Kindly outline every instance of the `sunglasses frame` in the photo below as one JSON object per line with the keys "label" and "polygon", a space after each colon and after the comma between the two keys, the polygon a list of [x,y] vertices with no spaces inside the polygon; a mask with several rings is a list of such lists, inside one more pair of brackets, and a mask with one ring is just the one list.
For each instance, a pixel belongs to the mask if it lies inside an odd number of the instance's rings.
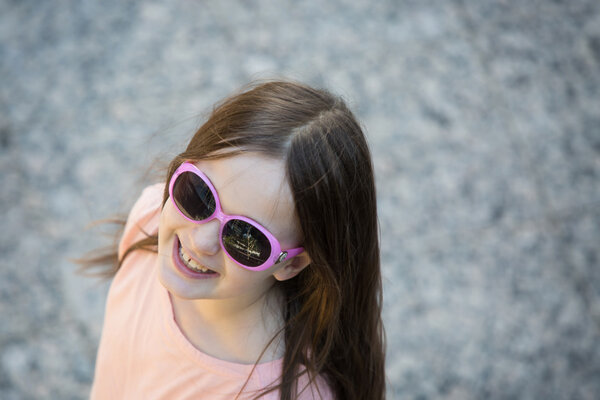
{"label": "sunglasses frame", "polygon": [[[225,214],[221,208],[220,199],[216,190],[209,178],[193,164],[190,162],[183,162],[176,170],[171,177],[169,185],[169,195],[172,203],[179,214],[189,221],[196,224],[204,224],[216,219],[220,222],[219,235],[219,242],[222,249],[229,258],[242,268],[253,271],[263,271],[283,261],[288,258],[292,258],[298,255],[304,251],[304,247],[299,247],[291,249],[282,250],[279,241],[264,227],[257,222],[245,216]],[[255,267],[243,265],[232,257],[224,246],[222,234],[226,223],[232,220],[241,220],[253,226],[266,236],[271,246],[271,253],[266,261],[260,265]],[[173,187],[178,177],[185,172],[190,172],[200,177],[209,188],[215,200],[215,210],[208,218],[201,220],[194,220],[185,215],[179,208],[173,196]]]}

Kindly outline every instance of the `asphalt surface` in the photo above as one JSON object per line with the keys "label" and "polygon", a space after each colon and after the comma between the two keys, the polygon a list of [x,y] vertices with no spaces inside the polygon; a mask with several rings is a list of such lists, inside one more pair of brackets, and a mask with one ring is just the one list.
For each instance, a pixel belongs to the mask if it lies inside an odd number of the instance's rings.
{"label": "asphalt surface", "polygon": [[0,370],[0,399],[80,399],[88,397],[101,327],[107,284],[79,277],[68,259],[110,241],[97,230],[85,229],[91,221],[127,211],[144,186],[162,179],[161,168],[177,153],[214,102],[255,78],[291,77],[344,95],[366,128],[376,167],[383,256],[388,391],[390,399],[600,399],[600,2],[589,0],[558,1],[476,0],[426,1],[150,1],[0,1]]}

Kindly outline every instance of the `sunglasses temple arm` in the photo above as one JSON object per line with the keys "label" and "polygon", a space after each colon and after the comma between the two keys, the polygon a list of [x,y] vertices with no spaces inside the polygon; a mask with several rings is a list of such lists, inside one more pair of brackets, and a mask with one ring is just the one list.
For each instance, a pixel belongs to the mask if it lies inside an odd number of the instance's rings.
{"label": "sunglasses temple arm", "polygon": [[300,248],[296,248],[288,250],[282,250],[276,260],[274,260],[274,264],[279,264],[279,263],[296,256],[303,252],[304,249],[301,246]]}
{"label": "sunglasses temple arm", "polygon": [[287,250],[287,259],[292,258],[300,254],[304,251],[304,249],[303,247],[300,247],[296,248]]}

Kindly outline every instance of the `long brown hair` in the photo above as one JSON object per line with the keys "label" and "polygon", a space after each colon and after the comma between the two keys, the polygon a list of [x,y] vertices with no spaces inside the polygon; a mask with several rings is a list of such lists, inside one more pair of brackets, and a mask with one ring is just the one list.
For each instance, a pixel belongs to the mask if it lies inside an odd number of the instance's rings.
{"label": "long brown hair", "polygon": [[[282,400],[291,400],[301,388],[297,388],[298,376],[306,372],[311,380],[319,376],[325,379],[337,399],[385,399],[385,354],[384,335],[381,317],[382,291],[375,189],[372,162],[365,136],[353,115],[341,99],[324,90],[289,81],[273,81],[253,84],[216,105],[207,121],[197,130],[186,149],[170,163],[166,176],[166,182],[183,161],[227,157],[246,150],[285,160],[287,174],[304,240],[303,246],[311,257],[311,264],[293,279],[277,283],[285,295],[285,351],[281,381],[257,397],[278,389]],[[111,254],[88,259],[88,265],[111,261],[115,264],[109,275],[115,273],[127,255],[136,250],[156,251],[158,236],[154,235],[133,244],[118,261],[114,248]],[[168,200],[168,192],[165,186],[163,205]]]}

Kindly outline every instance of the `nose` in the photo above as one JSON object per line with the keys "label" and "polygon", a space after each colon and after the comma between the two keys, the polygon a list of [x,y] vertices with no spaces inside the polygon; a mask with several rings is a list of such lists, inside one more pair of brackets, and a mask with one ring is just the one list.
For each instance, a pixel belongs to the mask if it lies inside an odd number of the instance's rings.
{"label": "nose", "polygon": [[217,219],[201,224],[194,224],[190,227],[191,243],[194,250],[201,254],[213,255],[217,253],[220,249],[219,237],[220,223]]}

